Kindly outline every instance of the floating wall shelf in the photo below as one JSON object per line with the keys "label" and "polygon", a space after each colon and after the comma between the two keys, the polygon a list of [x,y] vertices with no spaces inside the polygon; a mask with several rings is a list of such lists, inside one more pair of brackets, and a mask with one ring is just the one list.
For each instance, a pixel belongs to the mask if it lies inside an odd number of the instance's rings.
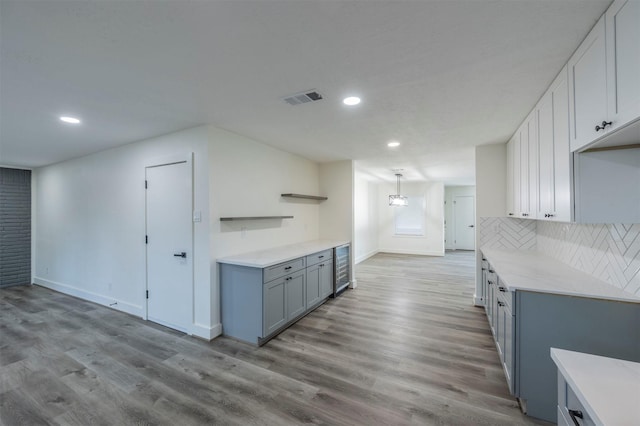
{"label": "floating wall shelf", "polygon": [[220,217],[220,221],[231,221],[250,220],[254,220],[275,219],[293,219],[293,216],[256,216],[254,217]]}
{"label": "floating wall shelf", "polygon": [[292,198],[309,199],[323,201],[328,199],[328,197],[321,196],[307,195],[291,193],[287,193],[285,194],[281,194],[282,197]]}

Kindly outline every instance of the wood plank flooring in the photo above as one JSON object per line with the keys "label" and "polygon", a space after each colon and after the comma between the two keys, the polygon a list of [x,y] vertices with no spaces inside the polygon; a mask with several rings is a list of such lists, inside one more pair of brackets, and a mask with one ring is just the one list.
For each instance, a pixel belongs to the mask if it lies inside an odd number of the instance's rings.
{"label": "wood plank flooring", "polygon": [[472,306],[474,266],[473,252],[450,252],[444,258],[379,254],[356,266],[358,288],[328,302],[259,349],[224,337],[208,343],[137,318],[36,286],[14,287],[0,290],[0,425],[200,425],[204,424],[249,425],[325,424],[330,425],[509,425],[543,424],[522,415],[508,390],[483,310]]}

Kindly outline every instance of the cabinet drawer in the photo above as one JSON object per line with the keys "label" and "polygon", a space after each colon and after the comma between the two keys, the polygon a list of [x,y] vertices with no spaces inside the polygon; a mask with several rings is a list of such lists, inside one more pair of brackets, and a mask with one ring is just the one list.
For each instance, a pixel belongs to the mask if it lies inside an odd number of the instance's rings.
{"label": "cabinet drawer", "polygon": [[316,264],[322,261],[326,261],[334,259],[333,258],[333,249],[328,249],[330,250],[326,250],[306,256],[306,262],[307,266],[315,265]]}
{"label": "cabinet drawer", "polygon": [[304,257],[296,259],[280,264],[276,265],[263,269],[263,282],[266,283],[275,279],[286,275],[302,269],[305,267],[305,258]]}
{"label": "cabinet drawer", "polygon": [[[559,402],[558,408],[564,418],[569,424],[573,425],[574,423],[572,416],[569,410],[573,411],[574,416],[579,425],[584,426],[591,426],[595,425],[582,404],[578,399],[573,391],[566,381],[562,380],[561,390],[564,394],[558,398]],[[579,415],[575,413],[579,411]]]}
{"label": "cabinet drawer", "polygon": [[498,276],[497,279],[497,283],[498,299],[507,306],[505,307],[513,313],[513,304],[514,292],[509,291],[506,285]]}

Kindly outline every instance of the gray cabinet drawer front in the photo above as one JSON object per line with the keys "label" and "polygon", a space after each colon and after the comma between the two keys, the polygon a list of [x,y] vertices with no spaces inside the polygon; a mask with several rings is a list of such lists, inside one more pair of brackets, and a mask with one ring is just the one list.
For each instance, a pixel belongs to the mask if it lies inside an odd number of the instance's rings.
{"label": "gray cabinet drawer front", "polygon": [[496,288],[498,292],[498,297],[501,302],[505,304],[508,309],[513,313],[514,299],[514,292],[508,290],[507,286],[502,281],[498,276],[497,279],[497,286]]}
{"label": "gray cabinet drawer front", "polygon": [[320,262],[329,260],[333,259],[333,250],[329,249],[330,250],[325,250],[321,252],[315,253],[311,255],[306,256],[306,262],[307,266],[310,266],[316,264]]}
{"label": "gray cabinet drawer front", "polygon": [[573,425],[573,420],[571,420],[571,415],[568,410],[580,411],[582,418],[578,418],[578,423],[582,426],[594,426],[595,424],[588,414],[584,407],[566,381],[564,382],[565,390],[566,406],[558,406],[563,415],[565,419],[570,420],[570,424]]}
{"label": "gray cabinet drawer front", "polygon": [[263,282],[266,283],[275,279],[286,275],[302,269],[305,267],[305,257],[296,259],[280,264],[269,267],[263,269]]}

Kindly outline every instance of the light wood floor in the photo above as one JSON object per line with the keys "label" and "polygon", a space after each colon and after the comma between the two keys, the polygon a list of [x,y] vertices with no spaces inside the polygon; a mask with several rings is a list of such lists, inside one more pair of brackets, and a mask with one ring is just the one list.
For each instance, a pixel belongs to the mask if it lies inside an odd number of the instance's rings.
{"label": "light wood floor", "polygon": [[0,289],[0,425],[140,425],[259,424],[402,425],[406,424],[497,425],[538,424],[520,414],[516,401],[510,397],[483,311],[472,306],[474,259],[472,252],[453,252],[443,258],[379,254],[357,266],[358,288],[331,300],[259,349],[227,338],[205,342],[112,310],[36,286]]}

